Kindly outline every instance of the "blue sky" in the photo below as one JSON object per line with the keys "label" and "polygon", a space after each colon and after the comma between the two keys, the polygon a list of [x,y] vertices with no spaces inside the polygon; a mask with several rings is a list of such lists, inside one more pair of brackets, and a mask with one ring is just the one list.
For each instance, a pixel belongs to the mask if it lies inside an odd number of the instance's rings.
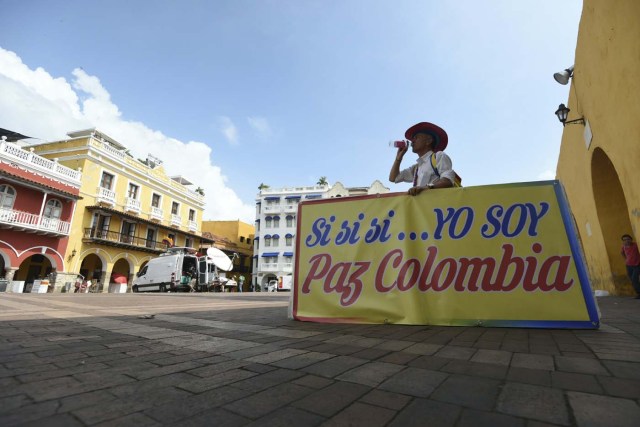
{"label": "blue sky", "polygon": [[[163,160],[170,175],[183,175],[206,190],[205,219],[254,221],[254,201],[260,183],[278,187],[313,185],[323,175],[332,184],[340,180],[345,186],[368,186],[377,179],[394,191],[405,191],[410,184],[391,184],[386,180],[395,154],[387,142],[402,137],[407,127],[424,120],[441,125],[449,134],[448,153],[465,186],[553,179],[563,130],[553,111],[568,98],[568,87],[557,84],[551,75],[573,64],[582,1],[576,0],[398,0],[390,1],[368,0],[241,0],[237,1],[153,0],[0,0],[4,24],[0,28],[0,126],[45,140],[63,138],[68,131],[95,127],[118,140],[140,158],[150,153]],[[408,154],[402,166],[409,166],[415,159]]]}

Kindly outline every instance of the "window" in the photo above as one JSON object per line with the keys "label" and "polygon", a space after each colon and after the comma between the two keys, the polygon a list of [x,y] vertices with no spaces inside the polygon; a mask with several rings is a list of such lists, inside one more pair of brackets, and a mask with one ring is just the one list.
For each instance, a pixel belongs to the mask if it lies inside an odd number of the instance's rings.
{"label": "window", "polygon": [[137,200],[138,199],[139,187],[138,185],[131,183],[129,183],[128,196],[131,199]]}
{"label": "window", "polygon": [[275,236],[272,238],[272,242],[274,247],[279,245],[279,236]]}
{"label": "window", "polygon": [[267,217],[265,220],[265,228],[271,228],[272,226],[272,221],[271,217]]}
{"label": "window", "polygon": [[51,199],[47,201],[43,214],[45,218],[59,219],[61,215],[62,204],[59,200],[55,199]]}
{"label": "window", "polygon": [[153,228],[147,228],[146,247],[153,248],[155,248],[156,244],[155,237],[156,239],[156,230]]}
{"label": "window", "polygon": [[278,228],[279,226],[279,222],[280,218],[281,217],[277,216],[273,218],[273,226],[274,228]]}
{"label": "window", "polygon": [[244,243],[245,238],[243,237],[245,236],[240,236],[240,242],[243,243]]}
{"label": "window", "polygon": [[7,209],[12,209],[15,201],[16,193],[13,187],[8,185],[4,184],[0,186],[0,208]]}
{"label": "window", "polygon": [[271,246],[271,237],[265,237],[265,247],[267,247]]}
{"label": "window", "polygon": [[247,245],[250,245],[251,244],[251,240],[252,239],[248,238],[246,240]]}
{"label": "window", "polygon": [[114,179],[114,175],[110,174],[106,172],[103,172],[102,177],[100,183],[100,187],[106,189],[111,190],[112,188],[113,183]]}
{"label": "window", "polygon": [[193,244],[193,239],[188,237],[186,238],[185,239],[185,247],[190,247],[188,248],[194,247]]}
{"label": "window", "polygon": [[289,227],[293,227],[295,225],[294,222],[294,217],[290,215],[289,214],[286,218],[286,226]]}
{"label": "window", "polygon": [[286,246],[292,246],[292,236],[288,235],[286,237],[285,235]]}
{"label": "window", "polygon": [[196,215],[196,214],[195,210],[191,209],[189,209],[189,221],[195,221]]}
{"label": "window", "polygon": [[131,222],[127,221],[123,221],[122,223],[121,234],[121,238],[120,240],[125,243],[132,243],[134,239],[136,226],[136,223]]}
{"label": "window", "polygon": [[179,211],[179,203],[176,202],[172,202],[171,214],[172,213],[174,215],[178,215]]}
{"label": "window", "polygon": [[152,204],[151,202],[152,207],[160,208],[161,196],[158,194],[154,193],[152,196]]}
{"label": "window", "polygon": [[106,239],[108,235],[111,216],[110,215],[106,215],[96,212],[94,215],[92,225],[92,234],[94,238]]}

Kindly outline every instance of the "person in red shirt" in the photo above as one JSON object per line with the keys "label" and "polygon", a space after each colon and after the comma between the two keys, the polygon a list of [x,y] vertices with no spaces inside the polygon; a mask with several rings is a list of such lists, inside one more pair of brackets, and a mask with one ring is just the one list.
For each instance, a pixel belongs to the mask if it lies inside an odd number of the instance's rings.
{"label": "person in red shirt", "polygon": [[637,294],[635,298],[640,300],[640,253],[637,244],[633,242],[633,238],[630,235],[626,234],[622,236],[623,244],[621,254],[625,259],[627,273],[632,283],[632,285]]}

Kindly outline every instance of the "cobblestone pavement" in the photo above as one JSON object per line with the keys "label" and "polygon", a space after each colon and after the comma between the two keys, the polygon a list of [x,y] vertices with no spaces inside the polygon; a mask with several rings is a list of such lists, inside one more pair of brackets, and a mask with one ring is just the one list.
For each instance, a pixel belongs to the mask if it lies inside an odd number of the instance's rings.
{"label": "cobblestone pavement", "polygon": [[613,297],[599,298],[604,326],[594,331],[376,325],[344,325],[295,322],[286,318],[288,294],[0,294],[0,425],[50,426],[149,426],[160,425],[183,426],[402,426],[640,426],[640,300]]}

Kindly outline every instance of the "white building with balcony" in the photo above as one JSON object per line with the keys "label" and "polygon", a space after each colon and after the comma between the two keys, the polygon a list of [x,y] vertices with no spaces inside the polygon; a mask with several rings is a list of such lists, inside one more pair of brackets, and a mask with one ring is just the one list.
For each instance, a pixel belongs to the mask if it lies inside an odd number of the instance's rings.
{"label": "white building with balcony", "polygon": [[391,191],[376,179],[370,187],[346,187],[339,182],[333,185],[298,187],[290,187],[275,189],[267,188],[260,191],[256,199],[256,213],[253,264],[253,286],[266,290],[269,282],[273,280],[279,280],[288,275],[292,275],[294,271],[295,248],[298,205],[301,201],[321,198],[342,197],[361,195],[386,193]]}

